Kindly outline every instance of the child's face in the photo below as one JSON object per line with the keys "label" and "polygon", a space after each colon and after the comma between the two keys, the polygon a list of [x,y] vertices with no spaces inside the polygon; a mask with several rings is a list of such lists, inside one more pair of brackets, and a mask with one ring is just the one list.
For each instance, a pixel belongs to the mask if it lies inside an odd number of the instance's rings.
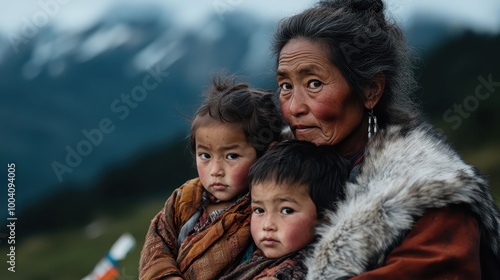
{"label": "child's face", "polygon": [[256,152],[254,147],[248,142],[240,125],[236,124],[224,124],[219,124],[201,127],[195,131],[195,151],[198,174],[205,189],[221,201],[229,201],[248,190],[247,177],[250,167],[256,160]]}
{"label": "child's face", "polygon": [[276,185],[275,182],[265,182],[252,185],[251,196],[251,204],[253,212],[251,219],[251,230],[252,236],[258,248],[262,250],[266,257],[271,258],[277,258],[302,249],[314,239],[317,214],[315,205],[308,194],[305,186],[298,186]]}

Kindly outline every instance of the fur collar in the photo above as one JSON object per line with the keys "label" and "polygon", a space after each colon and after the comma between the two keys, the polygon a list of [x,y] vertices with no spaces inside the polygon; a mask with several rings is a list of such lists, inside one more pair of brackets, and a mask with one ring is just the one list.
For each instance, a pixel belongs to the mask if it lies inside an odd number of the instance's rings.
{"label": "fur collar", "polygon": [[357,178],[353,182],[346,185],[346,200],[339,204],[337,211],[328,214],[329,222],[318,229],[320,238],[306,264],[309,270],[308,279],[335,279],[347,276],[355,276],[365,271],[368,267],[381,264],[386,253],[397,244],[403,234],[412,228],[417,218],[421,216],[427,208],[439,208],[451,204],[467,203],[478,216],[481,233],[481,242],[491,247],[496,257],[500,260],[500,214],[489,190],[487,182],[474,167],[466,164],[450,147],[441,136],[434,131],[430,125],[425,124],[415,127],[390,126],[380,132],[370,141],[365,153],[365,161]]}

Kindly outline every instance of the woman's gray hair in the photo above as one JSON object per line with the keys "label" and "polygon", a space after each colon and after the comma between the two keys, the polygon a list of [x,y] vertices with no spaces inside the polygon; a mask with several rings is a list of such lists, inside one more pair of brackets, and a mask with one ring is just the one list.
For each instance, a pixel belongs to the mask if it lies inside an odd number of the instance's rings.
{"label": "woman's gray hair", "polygon": [[281,21],[274,36],[273,51],[278,61],[282,49],[289,41],[295,38],[302,38],[313,41],[325,43],[328,47],[331,62],[340,69],[355,94],[364,99],[363,91],[368,87],[372,86],[381,73],[385,76],[385,87],[381,98],[374,110],[381,126],[388,124],[410,124],[420,120],[421,115],[419,106],[413,98],[413,94],[416,87],[410,51],[402,31],[394,22],[387,21],[384,15],[384,3],[380,0],[331,0],[329,1],[320,1],[317,5],[298,14]]}

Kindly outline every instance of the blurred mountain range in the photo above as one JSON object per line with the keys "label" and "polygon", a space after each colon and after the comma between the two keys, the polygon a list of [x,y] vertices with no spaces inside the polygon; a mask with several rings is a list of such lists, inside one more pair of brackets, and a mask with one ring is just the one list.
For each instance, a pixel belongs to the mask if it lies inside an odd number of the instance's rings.
{"label": "blurred mountain range", "polygon": [[[182,174],[173,167],[146,160],[159,155],[164,157],[161,162],[184,162],[176,167],[183,169],[191,161],[189,153],[184,153],[185,142],[181,139],[188,133],[189,118],[201,100],[201,96],[214,72],[223,69],[228,73],[241,75],[254,86],[272,89],[276,87],[274,79],[274,61],[270,51],[270,42],[276,22],[261,20],[250,14],[239,12],[227,13],[222,21],[216,14],[198,29],[183,29],[166,14],[151,6],[136,6],[114,8],[88,29],[72,33],[60,31],[50,26],[42,28],[26,25],[20,34],[0,34],[0,152],[3,163],[14,162],[16,166],[16,195],[18,210],[28,209],[30,205],[63,191],[77,196],[85,189],[106,185],[110,178],[132,178],[146,174],[153,177],[152,169],[164,178],[176,177]],[[452,28],[446,23],[436,19],[431,22],[423,16],[418,16],[406,31],[410,42],[425,57],[450,40],[461,37],[466,31]],[[122,187],[130,193],[147,192],[154,180],[139,180],[127,188],[122,186],[124,180],[114,182],[109,192],[116,192]],[[435,112],[441,112],[450,104],[445,104]],[[7,192],[2,192],[0,199],[5,200]],[[158,189],[164,183],[156,181]],[[473,73],[473,80],[480,74]],[[148,172],[144,166],[151,166]]]}
{"label": "blurred mountain range", "polygon": [[[87,30],[76,33],[60,33],[49,26],[38,30],[31,38],[27,36],[30,26],[18,37],[4,37],[0,44],[0,74],[0,125],[2,133],[0,151],[4,162],[15,162],[17,169],[17,193],[19,209],[64,187],[84,188],[92,185],[95,179],[110,165],[120,164],[154,147],[164,145],[183,137],[189,125],[188,117],[197,106],[212,74],[219,69],[254,77],[253,82],[271,87],[272,75],[263,71],[271,71],[262,56],[267,54],[269,40],[259,37],[270,32],[273,24],[260,22],[246,14],[227,15],[224,22],[214,15],[200,30],[179,30],[167,15],[159,14],[154,7],[134,7],[133,14],[129,8],[115,9]],[[246,24],[238,24],[243,19]]]}

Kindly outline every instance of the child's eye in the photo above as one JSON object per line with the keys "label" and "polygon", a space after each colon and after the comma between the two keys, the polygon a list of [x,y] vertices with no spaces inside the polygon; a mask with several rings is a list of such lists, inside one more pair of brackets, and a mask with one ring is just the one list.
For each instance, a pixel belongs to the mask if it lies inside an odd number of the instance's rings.
{"label": "child's eye", "polygon": [[285,209],[284,207],[281,211],[281,213],[285,215],[289,215],[293,213],[294,211],[293,209],[285,207]]}
{"label": "child's eye", "polygon": [[226,158],[230,160],[233,160],[239,157],[239,155],[234,153],[231,153],[227,155]]}
{"label": "child's eye", "polygon": [[198,157],[199,155],[199,159],[200,158],[204,160],[211,158],[209,157],[211,156],[207,153],[199,153]]}
{"label": "child's eye", "polygon": [[264,210],[262,208],[258,207],[254,207],[253,210],[254,213],[259,214],[264,213]]}

